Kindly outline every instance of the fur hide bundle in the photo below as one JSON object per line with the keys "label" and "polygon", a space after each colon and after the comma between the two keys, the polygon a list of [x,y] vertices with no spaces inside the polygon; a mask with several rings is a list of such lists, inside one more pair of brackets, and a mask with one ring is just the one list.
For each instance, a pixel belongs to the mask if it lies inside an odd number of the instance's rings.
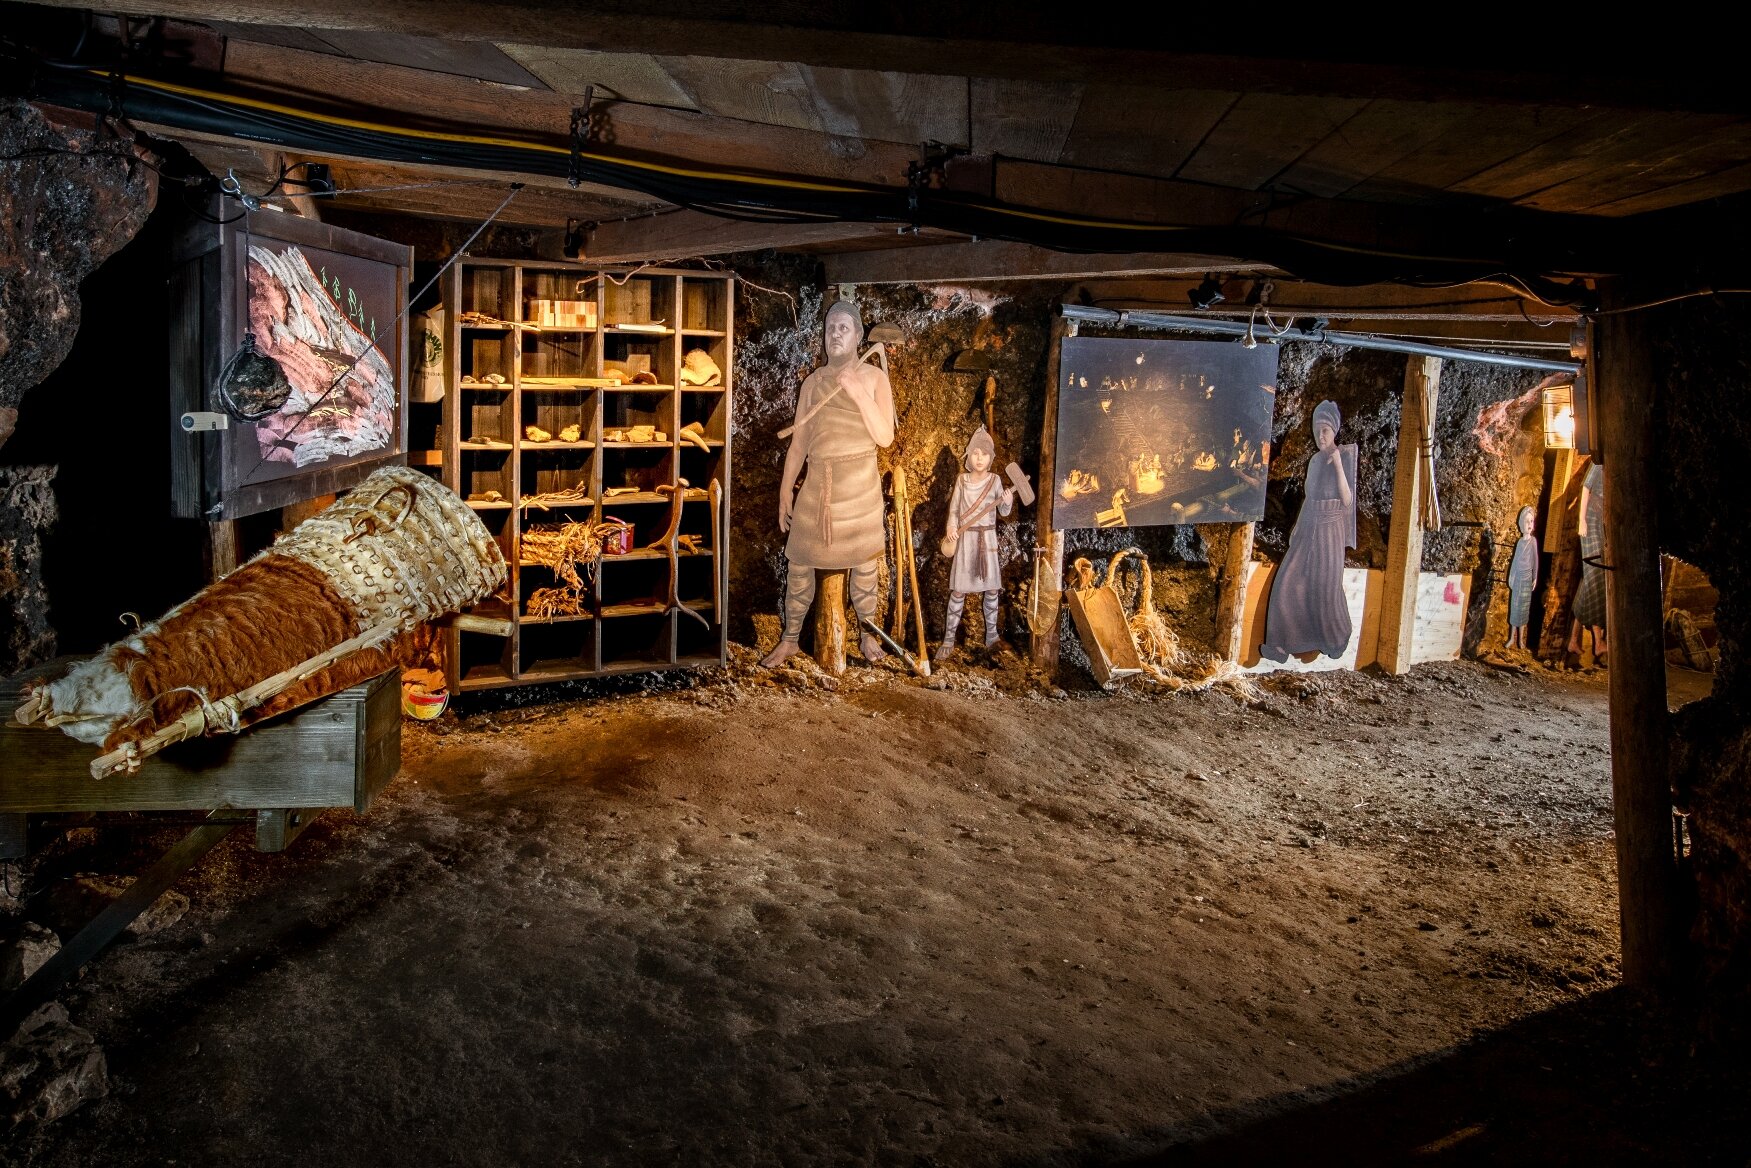
{"label": "fur hide bundle", "polygon": [[76,739],[112,750],[143,740],[187,714],[278,675],[373,629],[382,630],[382,642],[352,653],[242,714],[239,728],[356,684],[389,668],[417,663],[433,644],[426,623],[480,600],[502,584],[507,568],[496,543],[471,510],[449,490],[409,468],[393,467],[378,471],[354,492],[281,538],[275,545],[167,614],[74,668],[63,679],[36,684],[16,713],[17,721],[55,726]]}

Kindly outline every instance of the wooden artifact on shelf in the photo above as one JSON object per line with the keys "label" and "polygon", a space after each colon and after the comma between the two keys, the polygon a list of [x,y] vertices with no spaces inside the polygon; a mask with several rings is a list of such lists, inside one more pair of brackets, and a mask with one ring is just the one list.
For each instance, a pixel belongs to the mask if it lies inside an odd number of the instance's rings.
{"label": "wooden artifact on shelf", "polygon": [[1090,662],[1097,683],[1106,688],[1146,671],[1129,620],[1116,590],[1112,568],[1119,560],[1115,557],[1104,584],[1096,585],[1092,566],[1086,558],[1078,558],[1073,565],[1078,581],[1064,592],[1074,624]]}

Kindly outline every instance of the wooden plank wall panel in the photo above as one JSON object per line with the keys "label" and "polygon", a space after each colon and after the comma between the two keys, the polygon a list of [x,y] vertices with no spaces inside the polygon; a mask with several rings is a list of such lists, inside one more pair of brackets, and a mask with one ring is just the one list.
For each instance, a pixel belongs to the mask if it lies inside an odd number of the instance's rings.
{"label": "wooden plank wall panel", "polygon": [[1069,136],[1057,161],[1064,164],[1172,178],[1241,97],[1239,93],[1204,90],[1164,90],[1112,84],[1088,85],[1078,106]]}
{"label": "wooden plank wall panel", "polygon": [[1563,133],[1600,119],[1600,113],[1567,108],[1473,106],[1469,116],[1404,158],[1348,192],[1352,198],[1429,198]]}
{"label": "wooden plank wall panel", "polygon": [[918,143],[931,140],[960,145],[968,144],[969,81],[962,77],[802,66],[800,70],[820,129],[830,134],[895,142]]}
{"label": "wooden plank wall panel", "polygon": [[1615,160],[1611,166],[1546,189],[1524,200],[1524,204],[1545,210],[1578,213],[1624,199],[1661,192],[1722,173],[1751,160],[1751,122],[1709,128],[1687,138],[1675,137],[1664,145],[1656,144],[1636,156]]}
{"label": "wooden plank wall panel", "polygon": [[1358,113],[1368,103],[1362,99],[1284,97],[1280,95],[1248,93],[1232,107],[1180,169],[1178,177],[1248,190],[1258,190]]}
{"label": "wooden plank wall panel", "polygon": [[1735,120],[1724,115],[1705,116],[1661,113],[1637,115],[1613,113],[1549,140],[1532,149],[1453,185],[1449,191],[1514,201],[1522,200],[1575,178],[1605,170],[1648,151],[1657,151],[1676,134],[1683,136],[1731,124]]}
{"label": "wooden plank wall panel", "polygon": [[971,149],[974,154],[992,154],[1043,162],[1059,162],[1078,116],[1086,87],[1076,83],[1021,82],[1001,79],[978,78],[971,81],[972,134]]}
{"label": "wooden plank wall panel", "polygon": [[1391,100],[1376,100],[1314,147],[1275,179],[1271,185],[1320,197],[1339,197],[1424,147],[1473,113],[1469,107]]}
{"label": "wooden plank wall panel", "polygon": [[555,91],[571,95],[581,95],[586,87],[595,86],[595,97],[615,97],[630,101],[676,108],[696,109],[688,95],[669,73],[652,57],[646,54],[612,53],[502,43],[498,47]]}

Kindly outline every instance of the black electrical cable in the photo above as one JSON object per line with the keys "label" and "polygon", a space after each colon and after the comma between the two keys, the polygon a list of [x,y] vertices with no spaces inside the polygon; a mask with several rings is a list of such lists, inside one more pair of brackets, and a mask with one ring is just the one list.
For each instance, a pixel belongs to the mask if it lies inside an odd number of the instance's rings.
{"label": "black electrical cable", "polygon": [[[1176,251],[1212,255],[1245,255],[1319,282],[1346,287],[1381,282],[1463,283],[1491,279],[1506,281],[1544,303],[1574,304],[1583,292],[1527,272],[1538,265],[1508,255],[1489,258],[1407,254],[1313,240],[1258,226],[1191,227],[1125,222],[1036,209],[916,185],[902,188],[833,180],[806,179],[606,155],[597,150],[577,154],[576,172],[580,180],[641,192],[653,198],[717,215],[766,222],[858,221],[934,227],[986,239],[1028,243],[1068,252]],[[102,113],[117,107],[127,119],[258,141],[301,151],[367,157],[396,162],[565,178],[574,171],[570,145],[407,127],[293,108],[269,101],[130,74],[114,85],[112,76],[94,71],[55,70],[35,73],[33,98]]]}

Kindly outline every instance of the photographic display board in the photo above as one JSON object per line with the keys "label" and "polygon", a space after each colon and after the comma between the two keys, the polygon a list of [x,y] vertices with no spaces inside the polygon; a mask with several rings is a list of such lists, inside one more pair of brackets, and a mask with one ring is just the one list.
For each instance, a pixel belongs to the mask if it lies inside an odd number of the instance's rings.
{"label": "photographic display board", "polygon": [[1237,342],[1117,339],[1070,337],[1062,342],[1054,470],[1052,527],[1056,530],[1253,521],[1263,517],[1279,351],[1269,344],[1248,348]]}

